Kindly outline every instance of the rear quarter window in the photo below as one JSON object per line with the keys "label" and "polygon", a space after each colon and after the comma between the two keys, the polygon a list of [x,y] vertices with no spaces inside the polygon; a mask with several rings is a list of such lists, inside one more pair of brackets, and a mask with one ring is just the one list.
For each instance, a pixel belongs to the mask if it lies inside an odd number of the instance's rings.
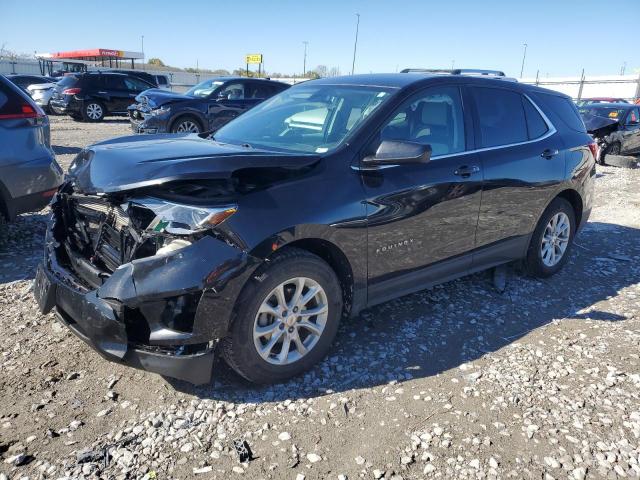
{"label": "rear quarter window", "polygon": [[566,126],[572,130],[583,133],[586,133],[586,129],[578,111],[576,107],[570,99],[552,94],[538,93],[537,95],[540,100],[557,115]]}

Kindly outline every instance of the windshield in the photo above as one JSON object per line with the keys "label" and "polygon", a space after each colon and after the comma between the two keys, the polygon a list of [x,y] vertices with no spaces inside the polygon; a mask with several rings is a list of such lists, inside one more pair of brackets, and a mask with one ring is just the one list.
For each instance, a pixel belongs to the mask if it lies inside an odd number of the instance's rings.
{"label": "windshield", "polygon": [[220,142],[302,153],[326,153],[336,148],[367,118],[392,95],[393,89],[378,87],[323,85],[308,84],[299,86],[286,90],[261,104],[220,129],[215,135],[215,140]]}
{"label": "windshield", "polygon": [[628,110],[625,108],[607,107],[600,105],[602,104],[594,105],[594,104],[579,108],[580,114],[584,116],[593,116],[609,118],[613,120],[618,120],[624,117],[625,113]]}
{"label": "windshield", "polygon": [[204,98],[209,96],[214,90],[221,86],[224,82],[219,80],[211,79],[210,80],[206,80],[196,85],[187,91],[185,94],[189,96],[196,97]]}

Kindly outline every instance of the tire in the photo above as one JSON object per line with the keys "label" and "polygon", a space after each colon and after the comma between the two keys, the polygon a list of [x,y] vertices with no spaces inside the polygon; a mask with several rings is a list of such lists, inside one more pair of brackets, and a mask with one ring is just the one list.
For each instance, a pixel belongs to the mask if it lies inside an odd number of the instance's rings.
{"label": "tire", "polygon": [[82,119],[87,122],[98,122],[102,121],[104,117],[106,112],[104,106],[100,102],[94,101],[88,101],[83,104],[82,111]]}
{"label": "tire", "polygon": [[[325,357],[336,335],[343,306],[342,291],[338,278],[330,266],[317,256],[300,249],[288,248],[279,253],[253,276],[243,290],[236,304],[235,314],[228,333],[221,343],[222,355],[231,368],[250,382],[264,384],[284,381],[309,369]],[[302,281],[301,302],[306,294],[312,294],[311,288],[321,287],[322,293],[317,293],[306,304],[296,308],[290,303],[299,287],[289,280]],[[270,313],[259,313],[262,308],[279,310],[280,304],[275,291],[282,283],[286,284],[283,291],[289,311],[281,311],[279,320]],[[326,316],[318,315],[299,318],[294,312],[302,312],[315,308],[321,310],[323,305],[327,306]],[[290,345],[284,363],[280,358],[287,340]],[[269,329],[272,333],[261,336],[255,333],[258,328]],[[314,326],[315,334],[304,325]],[[259,354],[258,347],[269,353]],[[305,351],[298,349],[299,341]]]}
{"label": "tire", "polygon": [[629,156],[615,155],[608,155],[607,159],[608,165],[616,167],[634,169],[639,167],[640,157]]}
{"label": "tire", "polygon": [[[530,242],[525,260],[525,265],[528,273],[534,277],[545,278],[552,276],[560,270],[567,261],[570,255],[576,228],[575,214],[572,205],[565,199],[559,197],[554,199],[544,212],[539,220]],[[569,227],[568,235],[555,235],[548,228],[552,228],[551,222],[554,218],[563,220]],[[543,256],[544,247],[542,238],[551,239],[551,243],[546,242],[550,249],[547,254]],[[554,246],[553,239],[557,237],[558,247]],[[566,245],[563,251],[560,245],[564,243],[566,237]],[[550,256],[556,255],[555,259]]]}
{"label": "tire", "polygon": [[193,116],[189,115],[185,115],[180,117],[174,121],[171,127],[171,133],[201,133],[203,129],[199,120]]}
{"label": "tire", "polygon": [[615,156],[620,155],[621,149],[621,145],[619,142],[615,142],[606,146],[600,156],[600,165],[607,165],[606,160],[607,155]]}

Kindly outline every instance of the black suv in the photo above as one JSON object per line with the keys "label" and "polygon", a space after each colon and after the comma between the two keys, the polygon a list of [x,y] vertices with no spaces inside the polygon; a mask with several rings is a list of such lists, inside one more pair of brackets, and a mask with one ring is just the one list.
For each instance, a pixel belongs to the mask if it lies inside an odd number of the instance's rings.
{"label": "black suv", "polygon": [[68,180],[53,199],[51,220],[47,229],[44,261],[37,273],[35,293],[43,313],[55,308],[59,318],[107,359],[197,383],[210,381],[216,345],[237,373],[254,382],[281,381],[306,370],[327,355],[341,318],[357,315],[362,309],[460,276],[513,261],[522,261],[532,276],[549,277],[567,262],[575,235],[590,216],[595,176],[594,146],[570,98],[560,93],[509,81],[460,75],[399,74],[325,78],[291,87],[221,128],[212,139],[191,135],[149,135],[112,139],[86,148],[74,159]]}
{"label": "black suv", "polygon": [[127,114],[127,107],[135,102],[135,97],[143,91],[156,86],[133,74],[97,72],[90,72],[82,74],[67,75],[58,82],[49,104],[50,108],[57,114],[68,114],[75,119],[91,122],[101,121],[107,115],[118,115]]}
{"label": "black suv", "polygon": [[136,98],[137,103],[128,107],[132,129],[137,133],[170,133],[183,132],[198,133],[206,131],[214,131],[264,100],[288,88],[289,84],[263,79],[253,79],[244,77],[218,77],[201,82],[182,94],[156,89],[147,91]]}

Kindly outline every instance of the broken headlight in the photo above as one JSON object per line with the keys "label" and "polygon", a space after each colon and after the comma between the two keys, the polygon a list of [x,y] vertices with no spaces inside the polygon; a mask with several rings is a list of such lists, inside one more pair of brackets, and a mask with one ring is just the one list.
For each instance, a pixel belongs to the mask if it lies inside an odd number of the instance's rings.
{"label": "broken headlight", "polygon": [[131,203],[149,210],[156,215],[146,228],[147,232],[166,233],[176,235],[191,235],[208,230],[222,223],[237,211],[237,206],[233,205],[218,207],[210,207],[172,203],[168,201],[152,198],[138,199]]}
{"label": "broken headlight", "polygon": [[159,108],[152,109],[144,115],[149,116],[157,116],[169,113],[171,108],[167,107],[157,107]]}

